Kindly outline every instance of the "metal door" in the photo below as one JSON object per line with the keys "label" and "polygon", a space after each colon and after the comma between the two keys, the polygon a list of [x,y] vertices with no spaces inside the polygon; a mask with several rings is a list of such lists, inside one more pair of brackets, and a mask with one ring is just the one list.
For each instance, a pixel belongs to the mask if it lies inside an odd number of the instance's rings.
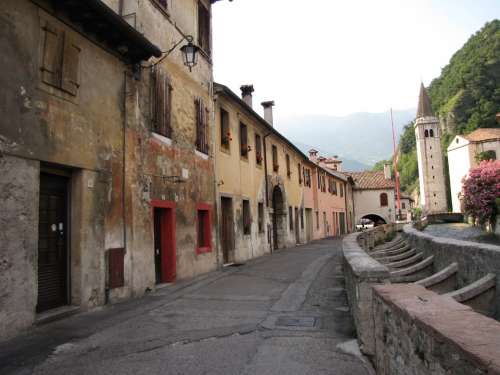
{"label": "metal door", "polygon": [[68,304],[69,300],[68,275],[68,252],[67,235],[68,227],[67,223],[68,211],[68,178],[41,172],[40,179],[39,220],[38,259],[38,297],[36,311],[40,312]]}

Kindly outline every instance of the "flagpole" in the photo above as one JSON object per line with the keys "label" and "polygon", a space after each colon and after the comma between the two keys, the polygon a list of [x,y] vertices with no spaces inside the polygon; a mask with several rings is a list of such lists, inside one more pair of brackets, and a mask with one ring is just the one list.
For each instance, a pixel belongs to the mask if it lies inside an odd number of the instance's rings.
{"label": "flagpole", "polygon": [[393,161],[395,177],[396,192],[397,204],[398,213],[400,213],[401,208],[400,195],[399,176],[398,167],[398,160],[396,142],[396,137],[393,118],[393,112],[391,107],[390,111],[391,117],[392,130],[393,142]]}

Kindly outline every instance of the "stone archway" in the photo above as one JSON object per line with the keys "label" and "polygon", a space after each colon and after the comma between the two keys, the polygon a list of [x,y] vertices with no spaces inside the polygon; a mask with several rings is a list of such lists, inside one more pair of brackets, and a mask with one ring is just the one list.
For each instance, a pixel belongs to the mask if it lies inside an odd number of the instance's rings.
{"label": "stone archway", "polygon": [[376,226],[387,224],[387,221],[382,217],[378,215],[374,214],[367,214],[369,215],[364,215],[360,220],[367,219],[373,222],[375,227]]}
{"label": "stone archway", "polygon": [[279,185],[277,185],[273,188],[272,197],[272,202],[273,212],[272,216],[273,234],[273,249],[277,249],[284,244],[285,229],[284,227],[285,221],[284,219],[286,214],[284,207],[284,202],[283,193]]}

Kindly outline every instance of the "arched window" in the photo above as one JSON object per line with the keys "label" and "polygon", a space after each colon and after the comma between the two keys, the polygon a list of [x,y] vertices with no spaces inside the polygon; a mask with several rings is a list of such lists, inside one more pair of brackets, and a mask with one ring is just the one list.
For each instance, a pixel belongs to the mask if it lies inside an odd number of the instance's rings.
{"label": "arched window", "polygon": [[427,129],[424,131],[424,136],[427,137],[429,136],[429,133]]}
{"label": "arched window", "polygon": [[429,133],[430,137],[434,137],[434,134],[433,129],[430,129]]}
{"label": "arched window", "polygon": [[388,197],[386,193],[381,193],[380,196],[380,206],[384,207],[388,206]]}

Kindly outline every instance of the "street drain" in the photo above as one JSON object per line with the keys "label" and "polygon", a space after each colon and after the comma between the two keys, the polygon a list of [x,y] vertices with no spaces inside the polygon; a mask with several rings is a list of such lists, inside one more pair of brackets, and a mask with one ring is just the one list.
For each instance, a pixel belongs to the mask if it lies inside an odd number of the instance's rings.
{"label": "street drain", "polygon": [[291,317],[283,316],[278,318],[276,322],[276,326],[289,327],[299,327],[310,328],[314,327],[316,322],[316,318],[312,317]]}

